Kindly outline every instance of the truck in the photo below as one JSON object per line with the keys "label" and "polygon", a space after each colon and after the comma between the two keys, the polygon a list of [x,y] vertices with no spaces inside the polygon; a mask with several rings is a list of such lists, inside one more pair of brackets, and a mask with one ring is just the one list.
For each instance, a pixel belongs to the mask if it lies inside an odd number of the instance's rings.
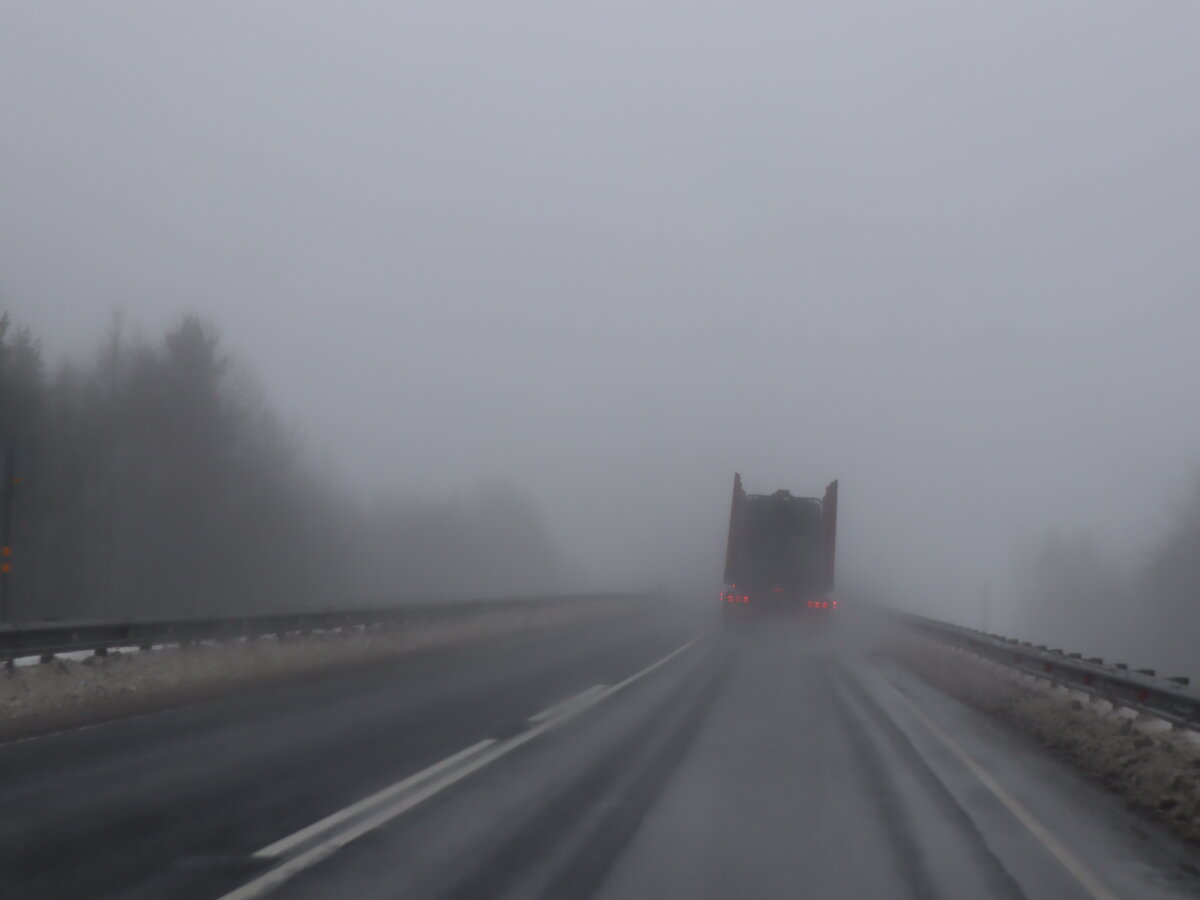
{"label": "truck", "polygon": [[837,601],[833,596],[837,529],[838,481],[830,482],[821,498],[793,496],[789,490],[781,489],[769,494],[746,494],[739,472],[734,477],[724,575],[724,589],[720,594],[727,615],[742,615],[757,610],[799,610],[826,613],[837,608]]}

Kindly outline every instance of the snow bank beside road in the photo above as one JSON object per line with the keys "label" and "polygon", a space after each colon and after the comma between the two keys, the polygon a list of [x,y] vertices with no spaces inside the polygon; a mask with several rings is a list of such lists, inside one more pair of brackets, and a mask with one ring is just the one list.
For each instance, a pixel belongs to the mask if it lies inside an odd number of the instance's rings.
{"label": "snow bank beside road", "polygon": [[250,683],[370,663],[419,650],[451,646],[614,615],[635,601],[628,597],[614,597],[579,603],[493,610],[405,623],[398,627],[372,626],[319,633],[244,640],[81,658],[57,658],[48,663],[12,668],[0,680],[0,740],[160,709],[227,693]]}
{"label": "snow bank beside road", "polygon": [[920,637],[905,637],[888,646],[886,653],[940,690],[983,711],[1015,725],[1092,776],[1097,777],[1136,808],[1146,811],[1189,839],[1200,843],[1200,735],[1171,728],[1167,723],[1115,708],[1108,703]]}

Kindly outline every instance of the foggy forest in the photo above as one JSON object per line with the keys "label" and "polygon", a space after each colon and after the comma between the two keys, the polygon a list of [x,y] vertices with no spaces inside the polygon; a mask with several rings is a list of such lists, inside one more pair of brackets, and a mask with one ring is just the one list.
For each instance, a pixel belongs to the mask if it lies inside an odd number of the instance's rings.
{"label": "foggy forest", "polygon": [[[87,359],[47,362],[36,334],[4,315],[0,320],[0,431],[15,448],[15,543],[18,559],[9,615],[13,620],[133,618],[378,605],[419,599],[484,597],[578,588],[587,578],[562,555],[535,500],[510,484],[481,482],[455,496],[407,496],[383,491],[364,499],[322,478],[297,426],[276,412],[249,364],[224,350],[217,325],[190,314],[157,340],[146,339],[118,314]],[[1121,555],[1086,531],[1064,532],[1048,523],[1034,523],[1013,549],[1016,633],[1186,669],[1193,658],[1191,635],[1200,624],[1200,481],[1199,477],[1163,515],[1164,532],[1139,552]],[[974,628],[987,624],[974,614],[958,618]]]}
{"label": "foggy forest", "polygon": [[405,599],[660,586],[707,604],[718,595],[730,477],[740,470],[750,491],[815,494],[833,477],[842,481],[838,577],[841,594],[1081,652],[1188,674],[1194,658],[1185,636],[1197,628],[1200,424],[1188,403],[1197,378],[1196,131],[1190,110],[1196,67],[1189,6],[1149,16],[1126,4],[962,8],[934,0],[915,10],[761,4],[748,11],[605,8],[456,11],[435,6],[296,13],[282,32],[269,3],[237,22],[197,5],[121,16],[82,8],[68,22],[30,4],[0,33],[0,97],[13,138],[0,144],[0,304],[4,327],[0,439],[16,448],[11,619],[114,617],[401,602]]}
{"label": "foggy forest", "polygon": [[216,327],[190,315],[155,342],[129,336],[118,316],[90,359],[49,366],[33,333],[0,317],[0,431],[15,448],[14,542],[16,559],[10,616],[19,621],[153,617],[378,605],[417,598],[473,597],[550,591],[568,581],[539,511],[520,491],[501,484],[481,484],[457,497],[412,499],[382,493],[360,503],[323,483],[292,427],[279,418],[248,369],[224,352]]}

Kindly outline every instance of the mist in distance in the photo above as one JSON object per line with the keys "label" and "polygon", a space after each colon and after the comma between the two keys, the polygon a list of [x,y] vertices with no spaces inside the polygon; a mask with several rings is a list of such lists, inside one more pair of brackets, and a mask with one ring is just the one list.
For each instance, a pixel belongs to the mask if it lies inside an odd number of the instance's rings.
{"label": "mist in distance", "polygon": [[[1193,46],[1200,12],[1193,4],[1036,3],[972,6],[928,0],[893,8],[863,3],[757,3],[699,8],[676,4],[196,4],[160,8],[116,3],[61,12],[39,3],[9,4],[0,27],[0,306],[41,341],[48,384],[64,361],[88,370],[119,307],[135,341],[156,348],[193,311],[215,327],[223,350],[255,371],[271,412],[296,427],[303,476],[390,527],[346,544],[395,546],[397,569],[431,533],[413,510],[473,509],[491,487],[528,514],[548,575],[539,587],[669,585],[717,602],[731,473],[741,470],[750,491],[816,495],[832,477],[842,481],[839,560],[843,591],[977,626],[987,585],[990,627],[1103,653],[1140,625],[1166,635],[1197,590],[1184,562],[1157,578],[1163,553],[1184,561],[1200,435],[1191,400],[1198,381],[1200,126],[1191,111],[1200,68]],[[388,566],[359,561],[370,590],[387,593]],[[475,594],[506,579],[477,577],[458,586]],[[1157,611],[1144,620],[1112,613],[1141,606]]]}

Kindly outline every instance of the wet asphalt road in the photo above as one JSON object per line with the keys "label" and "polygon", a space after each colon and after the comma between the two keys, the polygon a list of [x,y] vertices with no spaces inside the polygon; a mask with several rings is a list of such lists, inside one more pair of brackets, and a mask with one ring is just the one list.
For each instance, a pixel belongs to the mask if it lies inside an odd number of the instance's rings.
{"label": "wet asphalt road", "polygon": [[874,654],[846,617],[828,631],[807,620],[778,620],[727,631],[696,617],[648,615],[613,619],[451,650],[196,706],[0,746],[0,869],[3,897],[230,898],[660,898],[1154,898],[1200,896],[1200,853],[1175,841],[1023,739],[939,694]]}

